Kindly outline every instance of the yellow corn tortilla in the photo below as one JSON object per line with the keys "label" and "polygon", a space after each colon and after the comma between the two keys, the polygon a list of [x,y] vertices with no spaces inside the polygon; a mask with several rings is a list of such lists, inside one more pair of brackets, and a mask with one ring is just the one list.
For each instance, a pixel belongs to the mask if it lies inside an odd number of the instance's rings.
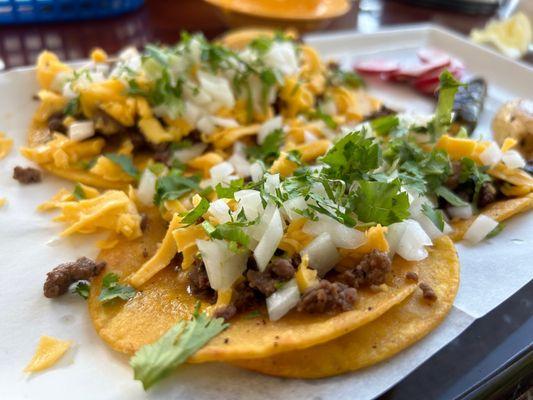
{"label": "yellow corn tortilla", "polygon": [[[494,219],[499,222],[501,222],[510,218],[517,214],[525,212],[533,208],[533,193],[531,193],[526,196],[500,201],[490,204],[480,212]],[[454,230],[450,236],[455,241],[460,241],[472,223],[473,223],[477,216],[474,216],[465,220],[452,220],[452,226]]]}
{"label": "yellow corn tortilla", "polygon": [[[120,242],[115,248],[102,251],[99,258],[108,262],[105,271],[92,282],[89,303],[90,314],[97,332],[114,350],[131,354],[142,346],[153,342],[181,319],[190,319],[197,299],[187,293],[187,279],[168,267],[157,274],[129,301],[105,306],[98,301],[103,275],[111,271],[119,275],[122,281],[139,268],[147,258],[143,254],[145,248],[148,257],[155,252],[157,244],[163,237],[166,227],[155,211],[150,214],[149,226],[143,237],[136,240]],[[309,315],[293,311],[277,322],[269,322],[265,309],[261,310],[262,317],[252,318],[246,314],[231,319],[231,327],[215,338],[192,358],[191,362],[222,361],[267,357],[282,352],[305,348],[334,339],[372,321],[409,296],[416,288],[416,284],[405,279],[407,271],[416,271],[418,265],[396,258],[393,264],[393,275],[386,290],[361,290],[354,310],[335,315]]]}
{"label": "yellow corn tortilla", "polygon": [[297,378],[317,378],[335,375],[365,367],[391,357],[419,340],[438,326],[451,309],[459,284],[459,262],[453,243],[449,238],[445,237],[436,241],[427,259],[421,262],[418,269],[420,282],[429,283],[439,298],[433,303],[423,299],[421,289],[374,321],[346,335],[326,343],[303,350],[289,352],[262,359],[236,361],[231,364],[270,375]]}

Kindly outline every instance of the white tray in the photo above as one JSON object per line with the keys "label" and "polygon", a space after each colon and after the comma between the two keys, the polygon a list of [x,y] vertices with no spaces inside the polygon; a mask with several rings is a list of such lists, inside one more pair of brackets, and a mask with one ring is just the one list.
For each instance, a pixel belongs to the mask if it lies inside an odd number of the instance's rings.
{"label": "white tray", "polygon": [[[46,272],[59,263],[83,255],[92,256],[95,251],[88,242],[46,244],[60,229],[50,222],[51,216],[37,213],[34,207],[68,184],[47,174],[44,184],[21,187],[10,178],[14,165],[29,164],[13,151],[7,159],[0,161],[0,196],[8,198],[8,205],[0,210],[0,254],[2,258],[0,275],[0,399],[53,399],[70,397],[78,399],[139,399],[143,398],[178,399],[192,398],[199,399],[266,399],[279,398],[364,399],[376,396],[395,384],[461,332],[476,318],[483,315],[511,295],[531,279],[533,272],[530,259],[533,246],[533,234],[526,228],[531,227],[532,214],[513,220],[499,236],[476,247],[459,246],[462,268],[462,284],[454,309],[440,327],[408,350],[376,366],[334,378],[309,381],[272,378],[220,364],[186,366],[146,395],[139,383],[134,381],[126,358],[108,349],[94,332],[84,302],[72,296],[52,302],[42,296],[42,285]],[[520,96],[525,97],[533,93],[533,75],[531,69],[471,43],[460,37],[437,27],[424,25],[397,28],[370,34],[341,33],[309,36],[307,41],[317,47],[323,55],[336,57],[348,64],[356,57],[414,57],[415,50],[422,46],[439,47],[462,59],[470,70],[487,78],[490,83],[489,96],[478,132],[487,134],[491,115],[503,101]],[[33,68],[28,68],[0,73],[0,129],[14,138],[17,148],[25,143],[28,121],[36,105],[32,98],[37,89]],[[50,371],[27,378],[22,370],[34,351],[38,338],[42,333],[76,341],[76,349]],[[432,111],[433,102],[401,86],[388,86],[376,83],[370,87],[386,99],[388,103],[426,112]]]}

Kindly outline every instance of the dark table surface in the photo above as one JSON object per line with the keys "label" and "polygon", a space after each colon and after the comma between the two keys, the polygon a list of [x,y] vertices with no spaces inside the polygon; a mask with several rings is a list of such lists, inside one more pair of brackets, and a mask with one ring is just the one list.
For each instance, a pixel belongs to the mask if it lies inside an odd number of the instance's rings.
{"label": "dark table surface", "polygon": [[[461,335],[419,367],[409,376],[381,397],[388,400],[409,399],[526,399],[525,394],[533,384],[533,283],[531,283],[486,316],[478,320]],[[201,31],[211,39],[228,29],[219,19],[215,9],[199,0],[149,0],[142,8],[132,13],[113,19],[92,21],[0,27],[0,55],[7,68],[33,64],[39,52],[46,48],[55,52],[63,59],[70,60],[84,58],[91,49],[98,46],[112,54],[129,45],[139,46],[149,42],[174,43],[182,30]],[[473,27],[482,27],[493,15],[466,15],[450,11],[420,7],[399,1],[371,0],[357,1],[349,13],[331,23],[325,30],[357,30],[363,32],[374,31],[384,26],[422,22],[434,22],[467,35]],[[533,63],[531,55],[523,61]],[[526,4],[533,0],[521,0]]]}

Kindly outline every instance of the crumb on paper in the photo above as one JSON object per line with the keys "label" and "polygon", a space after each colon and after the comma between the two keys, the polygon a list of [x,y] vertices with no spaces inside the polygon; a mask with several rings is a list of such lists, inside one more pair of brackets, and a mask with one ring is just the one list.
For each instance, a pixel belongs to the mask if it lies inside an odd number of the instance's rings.
{"label": "crumb on paper", "polygon": [[29,373],[41,371],[51,367],[56,364],[67,351],[73,343],[72,341],[65,341],[49,336],[43,335],[40,339],[35,352],[32,358],[28,364],[24,369],[24,371]]}

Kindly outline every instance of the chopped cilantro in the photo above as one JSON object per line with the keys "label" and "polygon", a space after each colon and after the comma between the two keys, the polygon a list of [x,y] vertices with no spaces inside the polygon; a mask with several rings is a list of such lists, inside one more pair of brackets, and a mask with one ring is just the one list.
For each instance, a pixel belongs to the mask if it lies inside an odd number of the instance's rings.
{"label": "chopped cilantro", "polygon": [[167,168],[165,164],[161,163],[153,163],[155,164],[151,164],[148,168],[151,172],[157,176],[161,175],[166,169]]}
{"label": "chopped cilantro", "polygon": [[377,223],[385,226],[393,223],[402,221],[409,216],[409,202],[407,193],[400,191],[400,181],[397,179],[391,182],[358,181],[359,186],[355,194],[350,200],[351,207],[358,217],[360,221]]}
{"label": "chopped cilantro", "polygon": [[121,167],[124,172],[136,179],[138,179],[139,175],[139,171],[134,165],[131,157],[123,154],[113,153],[105,153],[104,156],[113,162]]}
{"label": "chopped cilantro", "polygon": [[427,216],[440,231],[443,232],[444,230],[445,223],[443,214],[441,210],[435,209],[429,205],[427,204],[423,204],[422,209],[423,214]]}
{"label": "chopped cilantro", "polygon": [[177,199],[194,190],[199,190],[199,185],[200,177],[196,176],[183,176],[182,171],[173,169],[167,174],[169,175],[159,177],[156,182],[156,193],[154,197],[154,204],[160,206],[164,201]]}
{"label": "chopped cilantro", "polygon": [[446,132],[449,128],[452,122],[452,114],[455,96],[456,93],[460,86],[464,86],[461,82],[457,81],[450,72],[446,70],[440,75],[439,96],[434,118],[431,122],[431,128],[434,137],[438,137]]}
{"label": "chopped cilantro", "polygon": [[498,235],[502,232],[505,227],[505,224],[500,222],[486,237],[487,238],[492,238]]}
{"label": "chopped cilantro", "polygon": [[78,114],[79,114],[80,102],[79,97],[76,97],[69,100],[64,110],[64,114],[68,116],[74,116]]}
{"label": "chopped cilantro", "polygon": [[235,192],[243,189],[244,183],[244,178],[234,179],[234,180],[230,181],[229,185],[222,186],[220,183],[216,185],[215,190],[219,199],[225,198],[229,199],[233,199]]}
{"label": "chopped cilantro", "polygon": [[244,319],[252,319],[256,318],[261,317],[262,314],[261,313],[259,310],[254,310],[245,315]]}
{"label": "chopped cilantro", "polygon": [[99,301],[103,303],[107,303],[112,300],[116,299],[127,300],[135,296],[136,291],[133,287],[126,285],[118,284],[119,276],[113,273],[108,273],[103,277],[102,288],[101,292],[99,296]]}
{"label": "chopped cilantro", "polygon": [[472,182],[474,186],[474,193],[472,203],[477,205],[480,192],[482,187],[484,183],[491,181],[491,177],[484,172],[489,168],[485,166],[479,168],[472,159],[468,158],[463,158],[461,161],[461,169],[459,179],[460,183]]}
{"label": "chopped cilantro", "polygon": [[453,206],[458,207],[464,206],[468,205],[468,203],[459,197],[449,189],[448,188],[444,186],[440,186],[435,190],[435,194],[440,197],[444,199]]}
{"label": "chopped cilantro", "polygon": [[328,73],[328,77],[327,77],[329,85],[336,86],[341,86],[348,87],[352,89],[356,89],[365,86],[364,80],[356,72],[352,71],[341,70],[337,65],[334,64],[329,66]]}
{"label": "chopped cilantro", "polygon": [[225,240],[231,243],[242,246],[247,249],[251,238],[244,232],[243,227],[247,224],[236,222],[229,222],[217,225],[216,227],[207,221],[202,222],[202,226],[206,232],[210,237],[214,239]]}
{"label": "chopped cilantro", "polygon": [[77,183],[74,188],[73,192],[73,196],[78,200],[82,200],[86,198],[86,195],[80,183]]}
{"label": "chopped cilantro", "polygon": [[262,144],[258,146],[249,146],[246,150],[248,154],[251,159],[260,160],[266,164],[270,164],[277,158],[279,154],[279,150],[281,146],[283,141],[284,133],[282,129],[276,129],[268,134]]}
{"label": "chopped cilantro", "polygon": [[80,296],[85,299],[88,299],[90,290],[90,284],[88,281],[82,280],[77,282],[76,282],[72,288],[72,293],[78,294]]}
{"label": "chopped cilantro", "polygon": [[352,182],[355,179],[359,179],[362,175],[379,167],[381,156],[381,151],[379,145],[371,138],[365,138],[363,132],[355,131],[348,134],[342,138],[323,156],[321,161],[329,166],[327,171],[328,175],[334,178],[343,180],[348,183]]}
{"label": "chopped cilantro", "polygon": [[377,118],[370,121],[370,125],[377,136],[386,136],[390,134],[392,130],[398,127],[399,123],[399,118],[395,115],[389,115]]}
{"label": "chopped cilantro", "polygon": [[197,220],[205,214],[209,208],[209,201],[204,198],[202,198],[198,205],[192,210],[187,213],[183,218],[181,222],[188,225],[190,224],[194,224]]}
{"label": "chopped cilantro", "polygon": [[331,129],[335,129],[337,128],[337,124],[333,119],[331,115],[324,113],[320,108],[316,110],[307,114],[310,119],[317,119],[321,120],[325,123],[327,127]]}
{"label": "chopped cilantro", "polygon": [[130,364],[134,371],[134,378],[142,382],[145,391],[167,376],[181,364],[205,345],[210,340],[224,330],[229,326],[222,318],[211,319],[205,312],[199,313],[199,302],[190,321],[181,321],[176,324],[154,343],[141,347],[130,360]]}

